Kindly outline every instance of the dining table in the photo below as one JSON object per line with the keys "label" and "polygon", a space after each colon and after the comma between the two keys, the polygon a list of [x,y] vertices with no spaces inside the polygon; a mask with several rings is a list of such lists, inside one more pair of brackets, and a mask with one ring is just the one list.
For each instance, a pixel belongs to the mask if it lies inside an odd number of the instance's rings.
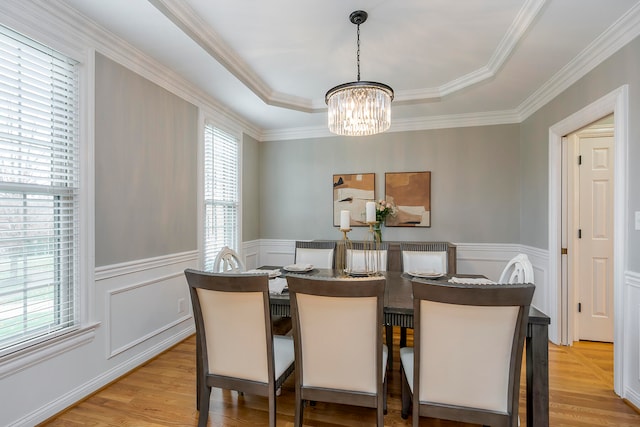
{"label": "dining table", "polygon": [[[531,305],[529,313],[527,332],[525,341],[526,361],[526,425],[530,427],[547,427],[549,423],[548,345],[548,326],[550,322],[550,317]],[[392,271],[377,273],[385,276],[386,282],[384,300],[384,320],[388,332],[395,326],[413,328],[413,299],[412,282],[415,278],[407,273]],[[289,294],[286,287],[283,292],[278,294],[270,294],[270,308],[272,316],[291,317]],[[264,266],[259,269],[275,270],[280,269],[284,277],[292,274],[331,278],[344,277],[345,272],[334,269],[322,269],[314,268],[304,272],[290,272],[277,266]],[[448,274],[436,278],[416,280],[431,280],[437,283],[447,283],[451,278]],[[456,278],[479,278],[484,277],[477,275],[454,274]],[[392,349],[393,339],[392,334],[387,333],[386,339],[388,348]],[[388,354],[391,359],[392,350]],[[392,366],[392,358],[389,365]]]}

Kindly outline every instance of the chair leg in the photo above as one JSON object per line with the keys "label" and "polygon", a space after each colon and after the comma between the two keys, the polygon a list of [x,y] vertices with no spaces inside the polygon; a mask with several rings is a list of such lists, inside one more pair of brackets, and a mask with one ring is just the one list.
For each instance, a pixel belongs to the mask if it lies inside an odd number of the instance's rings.
{"label": "chair leg", "polygon": [[208,419],[211,388],[205,385],[200,388],[199,397],[200,401],[199,404],[199,408],[198,427],[206,427]]}
{"label": "chair leg", "polygon": [[402,419],[408,419],[409,414],[411,407],[411,393],[407,378],[406,377],[406,373],[401,365],[401,399],[402,403],[401,416]]}
{"label": "chair leg", "polygon": [[297,383],[295,393],[295,406],[294,423],[294,427],[302,427],[303,419],[303,414],[305,403],[301,396],[300,386]]}
{"label": "chair leg", "polygon": [[383,384],[383,414],[386,415],[387,413],[387,394],[388,386],[386,376]]}
{"label": "chair leg", "polygon": [[200,345],[200,339],[196,338],[196,408],[199,412],[200,408],[200,401],[201,385],[202,367],[200,363],[201,358],[200,354],[201,350]]}
{"label": "chair leg", "polygon": [[376,408],[377,416],[377,421],[376,423],[377,427],[384,427],[384,414],[385,412],[380,408]]}
{"label": "chair leg", "polygon": [[269,395],[269,427],[276,427],[276,397],[270,390]]}
{"label": "chair leg", "polygon": [[391,325],[386,325],[385,330],[386,344],[388,348],[387,369],[387,370],[391,370],[393,366],[393,326]]}
{"label": "chair leg", "polygon": [[405,347],[406,347],[407,335],[407,328],[405,327],[401,327],[400,346],[400,348]]}

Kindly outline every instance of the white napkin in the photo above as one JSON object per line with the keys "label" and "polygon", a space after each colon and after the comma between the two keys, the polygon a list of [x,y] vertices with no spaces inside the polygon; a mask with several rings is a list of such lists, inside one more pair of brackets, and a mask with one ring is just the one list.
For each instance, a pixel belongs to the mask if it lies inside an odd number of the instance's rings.
{"label": "white napkin", "polygon": [[464,278],[452,277],[449,281],[450,283],[463,284],[478,284],[483,285],[490,284],[494,284],[496,283],[488,279],[482,278]]}
{"label": "white napkin", "polygon": [[278,294],[276,295],[282,294],[283,290],[287,287],[287,282],[286,278],[279,277],[274,279],[269,280],[269,292],[272,294]]}
{"label": "white napkin", "polygon": [[271,270],[265,269],[253,269],[242,272],[244,274],[268,274],[271,278],[280,274],[280,270],[278,269]]}

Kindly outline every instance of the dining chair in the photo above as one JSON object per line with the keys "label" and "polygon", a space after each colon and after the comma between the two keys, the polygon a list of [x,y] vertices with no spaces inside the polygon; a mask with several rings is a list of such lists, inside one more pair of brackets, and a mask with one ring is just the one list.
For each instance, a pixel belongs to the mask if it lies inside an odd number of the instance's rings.
{"label": "dining chair", "polygon": [[334,267],[334,256],[336,245],[336,241],[296,241],[295,246],[295,254],[294,263],[299,264],[310,264],[317,268],[325,268],[330,269]]}
{"label": "dining chair", "polygon": [[401,242],[400,247],[402,255],[402,271],[406,273],[411,272],[429,272],[445,274],[449,273],[447,264],[448,252],[448,244],[445,242],[429,242],[421,243]]}
{"label": "dining chair", "polygon": [[294,350],[292,337],[272,336],[268,280],[268,275],[256,275],[221,273],[212,273],[188,269],[184,272],[189,286],[196,328],[197,358],[197,406],[199,410],[198,426],[203,427],[207,425],[211,388],[215,387],[268,397],[270,427],[276,427],[276,392],[294,369]]}
{"label": "dining chair", "polygon": [[238,272],[242,272],[246,270],[244,263],[236,252],[225,245],[219,252],[216,257],[214,261],[214,272],[229,272],[233,273]]}
{"label": "dining chair", "polygon": [[377,425],[382,427],[386,403],[386,367],[387,349],[382,342],[383,308],[386,279],[382,277],[370,278],[332,278],[289,275],[287,279],[289,289],[293,322],[293,332],[296,362],[295,385],[295,411],[294,426],[302,426],[305,401],[318,401],[376,408]]}
{"label": "dining chair", "polygon": [[388,257],[388,242],[382,242],[378,243],[378,252],[374,251],[368,250],[368,246],[372,243],[368,242],[352,242],[351,247],[346,250],[346,266],[348,271],[364,272],[369,267],[370,269],[372,265],[377,266],[377,271],[382,272],[387,271]]}
{"label": "dining chair", "polygon": [[[404,273],[419,272],[432,272],[438,274],[448,274],[455,273],[448,265],[448,252],[449,244],[446,242],[401,242],[400,247],[402,258],[402,270]],[[406,346],[407,328],[401,327],[400,334],[400,347]],[[387,333],[392,335],[392,328],[387,326]],[[391,340],[386,341],[388,346]]]}
{"label": "dining chair", "polygon": [[500,276],[499,283],[534,283],[534,274],[532,265],[526,254],[518,254],[508,262]]}
{"label": "dining chair", "polygon": [[407,419],[412,405],[413,426],[418,426],[420,416],[493,426],[517,427],[522,355],[527,326],[529,309],[535,288],[533,284],[458,285],[449,283],[440,284],[416,280],[412,282],[414,308],[414,348],[406,347],[400,349],[402,388],[402,406],[401,417]]}

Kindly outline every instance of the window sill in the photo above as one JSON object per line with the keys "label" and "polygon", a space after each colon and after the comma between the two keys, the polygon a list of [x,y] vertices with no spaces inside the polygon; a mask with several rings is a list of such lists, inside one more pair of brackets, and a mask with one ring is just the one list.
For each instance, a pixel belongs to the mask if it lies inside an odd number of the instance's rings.
{"label": "window sill", "polygon": [[23,370],[68,351],[86,344],[92,341],[95,337],[95,330],[101,323],[95,323],[84,325],[77,329],[39,343],[0,357],[0,379]]}

